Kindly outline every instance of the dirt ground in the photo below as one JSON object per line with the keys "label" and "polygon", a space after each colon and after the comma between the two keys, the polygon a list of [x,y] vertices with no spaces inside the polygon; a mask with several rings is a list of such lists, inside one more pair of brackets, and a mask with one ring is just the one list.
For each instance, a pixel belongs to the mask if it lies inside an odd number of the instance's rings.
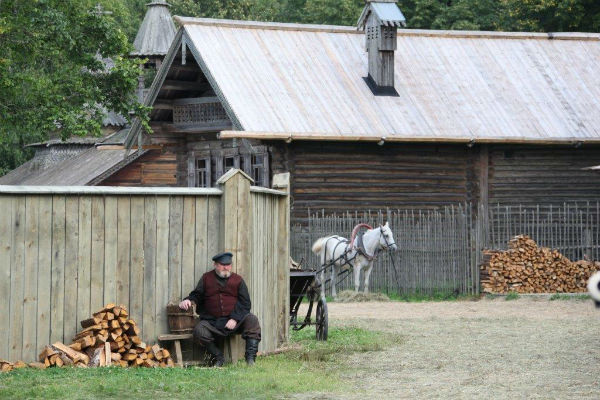
{"label": "dirt ground", "polygon": [[401,342],[384,351],[350,355],[344,362],[344,378],[348,383],[347,394],[311,393],[310,398],[394,399],[504,398],[576,399],[600,399],[600,309],[595,309],[591,300],[561,300],[551,301],[546,298],[521,298],[511,301],[499,298],[491,300],[414,303],[387,302],[383,303],[329,303],[330,326],[355,326],[401,334]]}

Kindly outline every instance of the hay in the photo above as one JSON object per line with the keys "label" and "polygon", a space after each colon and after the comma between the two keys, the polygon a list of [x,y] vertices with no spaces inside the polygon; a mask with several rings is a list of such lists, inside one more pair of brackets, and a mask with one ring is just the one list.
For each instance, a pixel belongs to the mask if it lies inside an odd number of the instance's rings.
{"label": "hay", "polygon": [[357,292],[350,290],[346,290],[339,293],[336,301],[344,303],[355,302],[383,302],[390,301],[389,297],[382,293],[369,293]]}

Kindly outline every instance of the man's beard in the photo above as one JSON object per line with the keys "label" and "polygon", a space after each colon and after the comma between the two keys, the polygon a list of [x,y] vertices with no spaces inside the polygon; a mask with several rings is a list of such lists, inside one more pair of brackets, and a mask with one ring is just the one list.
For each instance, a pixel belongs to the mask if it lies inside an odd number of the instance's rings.
{"label": "man's beard", "polygon": [[215,271],[219,277],[224,278],[229,278],[231,275],[231,271],[227,271],[227,270],[220,272],[217,270],[215,270]]}

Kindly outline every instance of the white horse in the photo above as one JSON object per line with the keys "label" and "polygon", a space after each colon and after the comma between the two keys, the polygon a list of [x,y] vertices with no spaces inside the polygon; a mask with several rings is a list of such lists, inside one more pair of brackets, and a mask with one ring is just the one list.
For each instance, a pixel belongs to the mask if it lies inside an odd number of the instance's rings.
{"label": "white horse", "polygon": [[331,266],[331,279],[332,297],[337,298],[336,288],[335,286],[338,267],[345,269],[351,268],[354,273],[354,279],[355,291],[358,292],[360,285],[360,274],[361,270],[365,269],[364,280],[364,292],[368,293],[369,278],[373,267],[373,262],[379,251],[388,249],[397,250],[397,246],[394,240],[393,234],[386,221],[386,224],[374,229],[369,229],[362,237],[363,247],[359,248],[357,243],[352,243],[345,238],[335,235],[320,238],[316,240],[312,247],[312,252],[320,256],[323,270],[321,273],[321,293],[324,297],[325,285],[325,266]]}

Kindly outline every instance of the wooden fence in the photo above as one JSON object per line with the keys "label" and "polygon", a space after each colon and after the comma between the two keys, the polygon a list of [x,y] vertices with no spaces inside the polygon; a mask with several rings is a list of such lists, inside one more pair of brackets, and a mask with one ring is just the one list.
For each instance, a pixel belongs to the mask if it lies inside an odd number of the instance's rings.
{"label": "wooden fence", "polygon": [[[528,207],[517,205],[491,207],[487,212],[467,204],[435,210],[412,211],[398,210],[350,212],[342,215],[309,214],[308,230],[298,226],[293,227],[291,237],[291,254],[295,261],[303,260],[303,265],[308,268],[317,268],[321,262],[310,251],[313,242],[319,237],[336,234],[348,237],[356,224],[363,222],[373,225],[389,222],[399,249],[396,253],[380,253],[371,275],[370,290],[391,293],[447,293],[468,294],[479,293],[479,272],[482,250],[486,248],[505,249],[510,238],[519,234],[529,235],[542,246],[555,248],[573,260],[587,258],[591,260],[600,260],[600,229],[598,218],[600,214],[600,203],[568,203],[561,207],[537,205]],[[350,275],[338,285],[341,290],[354,288]],[[389,256],[394,258],[395,270]]]}
{"label": "wooden fence", "polygon": [[[81,321],[108,302],[126,305],[141,329],[144,342],[153,343],[159,334],[168,333],[166,306],[169,301],[178,301],[192,290],[199,279],[212,265],[211,256],[220,251],[233,251],[236,271],[248,281],[254,312],[259,316],[264,332],[261,350],[273,350],[287,339],[287,323],[280,318],[285,312],[286,301],[280,297],[288,290],[288,236],[282,227],[289,223],[288,195],[284,192],[251,187],[249,177],[235,169],[222,177],[220,189],[76,187],[63,188],[41,187],[0,187],[0,299],[0,315],[6,316],[0,327],[0,359],[34,361],[44,345],[57,341],[70,342]],[[257,207],[272,219],[273,224],[255,224]],[[273,291],[261,292],[260,281],[266,276]],[[277,249],[275,256],[266,251],[257,257],[256,248]],[[255,232],[251,241],[249,232]],[[269,257],[268,263],[260,257]]]}

